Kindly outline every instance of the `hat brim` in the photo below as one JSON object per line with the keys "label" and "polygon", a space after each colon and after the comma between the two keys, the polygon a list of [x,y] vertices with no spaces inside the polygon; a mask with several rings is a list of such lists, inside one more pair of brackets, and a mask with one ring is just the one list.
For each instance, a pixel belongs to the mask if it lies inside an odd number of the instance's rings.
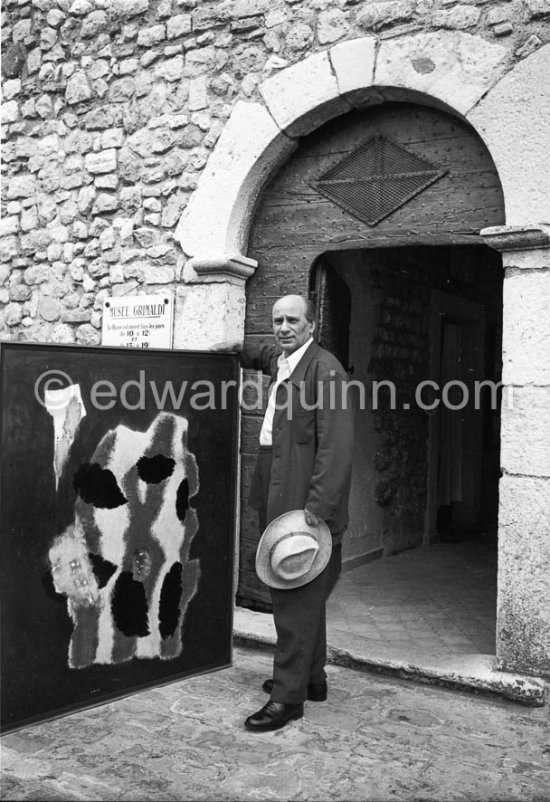
{"label": "hat brim", "polygon": [[[332,548],[332,539],[329,528],[325,521],[321,520],[317,526],[311,526],[307,524],[303,508],[287,512],[277,517],[266,527],[259,541],[256,553],[256,572],[261,581],[270,587],[278,589],[290,589],[302,586],[310,582],[323,571],[330,559]],[[292,580],[284,580],[273,572],[270,563],[270,556],[273,548],[281,538],[296,532],[303,532],[315,538],[319,547],[310,569],[301,576]]]}

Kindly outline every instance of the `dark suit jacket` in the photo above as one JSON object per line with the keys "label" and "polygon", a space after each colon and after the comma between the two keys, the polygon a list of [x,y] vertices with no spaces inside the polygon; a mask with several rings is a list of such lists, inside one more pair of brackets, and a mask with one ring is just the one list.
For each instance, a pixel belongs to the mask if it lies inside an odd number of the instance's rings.
{"label": "dark suit jacket", "polygon": [[[287,511],[305,508],[324,519],[333,533],[341,533],[347,525],[353,450],[353,413],[350,394],[344,387],[349,378],[336,357],[313,341],[289,378],[277,388],[277,406],[274,416],[271,472],[267,500],[267,523]],[[275,380],[277,375],[277,353],[272,346],[257,347],[245,346],[241,355],[241,364],[246,368],[261,370]]]}

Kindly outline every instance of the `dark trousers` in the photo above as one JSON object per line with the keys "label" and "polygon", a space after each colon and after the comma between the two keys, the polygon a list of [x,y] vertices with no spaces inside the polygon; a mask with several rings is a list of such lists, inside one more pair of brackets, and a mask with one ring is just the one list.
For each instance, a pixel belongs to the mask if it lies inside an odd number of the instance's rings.
{"label": "dark trousers", "polygon": [[[274,659],[272,700],[285,703],[298,703],[306,700],[308,683],[321,681],[326,678],[325,667],[327,654],[326,633],[326,601],[338,579],[341,568],[341,535],[334,534],[332,552],[329,562],[321,574],[307,584],[297,588],[284,590],[271,588],[274,621],[277,637]],[[260,452],[251,494],[251,501],[258,510],[261,531],[269,523],[266,519],[267,492],[271,462],[271,450],[262,448]]]}

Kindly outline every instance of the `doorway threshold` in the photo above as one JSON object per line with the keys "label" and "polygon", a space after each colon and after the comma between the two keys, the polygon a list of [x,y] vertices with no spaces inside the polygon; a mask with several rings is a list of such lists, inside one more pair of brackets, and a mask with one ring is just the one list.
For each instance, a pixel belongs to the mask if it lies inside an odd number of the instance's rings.
{"label": "doorway threshold", "polygon": [[[543,706],[547,684],[543,679],[499,670],[495,661],[497,550],[494,536],[482,536],[460,542],[441,542],[419,547],[363,564],[341,575],[327,603],[328,662],[357,670],[390,674],[400,678],[483,694],[492,694],[527,705]],[[276,641],[272,615],[236,606],[234,620],[235,643],[273,648]]]}
{"label": "doorway threshold", "polygon": [[[328,663],[349,668],[353,670],[379,674],[466,692],[494,695],[529,706],[542,707],[545,703],[546,684],[543,679],[497,670],[495,656],[481,653],[459,654],[448,652],[433,654],[425,653],[403,654],[399,647],[371,648],[358,642],[354,644],[340,632],[331,628],[329,623],[327,632],[328,642]],[[273,651],[276,639],[273,617],[270,613],[257,612],[237,606],[234,611],[233,639],[236,645]]]}

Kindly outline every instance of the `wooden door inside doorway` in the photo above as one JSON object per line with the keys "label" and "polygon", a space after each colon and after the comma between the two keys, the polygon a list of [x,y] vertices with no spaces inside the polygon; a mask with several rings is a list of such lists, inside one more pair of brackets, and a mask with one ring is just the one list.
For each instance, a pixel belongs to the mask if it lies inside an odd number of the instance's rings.
{"label": "wooden door inside doorway", "polygon": [[482,516],[483,417],[479,387],[484,378],[486,321],[484,305],[434,289],[431,300],[432,375],[437,386],[438,403],[430,422],[428,506],[427,512],[426,539],[458,540],[472,535],[480,528]]}

